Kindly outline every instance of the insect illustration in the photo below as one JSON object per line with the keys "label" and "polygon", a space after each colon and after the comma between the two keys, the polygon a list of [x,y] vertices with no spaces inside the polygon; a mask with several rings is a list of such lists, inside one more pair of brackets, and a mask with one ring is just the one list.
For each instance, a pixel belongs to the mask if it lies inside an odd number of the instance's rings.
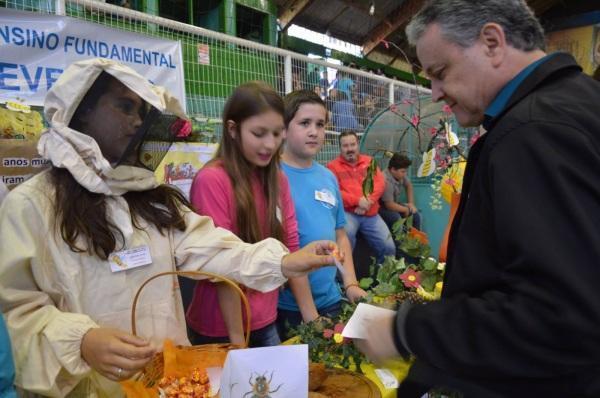
{"label": "insect illustration", "polygon": [[269,379],[267,382],[266,371],[263,375],[257,374],[253,384],[252,379],[252,374],[249,379],[249,383],[252,388],[252,390],[244,394],[243,397],[244,398],[250,395],[250,398],[271,398],[270,394],[277,392],[281,387],[284,383],[281,384],[275,389],[271,391],[270,388],[270,384],[272,380],[274,371],[272,371]]}

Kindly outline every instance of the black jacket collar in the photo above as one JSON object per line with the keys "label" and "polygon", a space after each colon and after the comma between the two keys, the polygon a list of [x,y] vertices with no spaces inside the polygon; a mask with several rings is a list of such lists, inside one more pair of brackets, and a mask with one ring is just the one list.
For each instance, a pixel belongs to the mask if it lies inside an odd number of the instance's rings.
{"label": "black jacket collar", "polygon": [[510,109],[540,85],[547,79],[555,74],[582,70],[571,55],[566,53],[557,53],[538,67],[527,77],[517,89],[508,102],[505,108],[497,116],[486,121],[486,129],[491,130],[494,126],[503,116]]}

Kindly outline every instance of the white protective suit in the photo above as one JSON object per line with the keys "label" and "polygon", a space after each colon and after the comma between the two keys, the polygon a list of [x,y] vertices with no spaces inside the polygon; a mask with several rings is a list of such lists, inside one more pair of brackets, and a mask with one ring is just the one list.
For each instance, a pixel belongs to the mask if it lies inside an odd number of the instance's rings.
{"label": "white protective suit", "polygon": [[[127,166],[112,168],[92,138],[67,127],[72,116],[82,98],[102,70],[111,74],[159,110],[184,116],[178,101],[161,88],[152,85],[131,69],[108,60],[96,59],[76,63],[67,68],[46,97],[45,112],[51,128],[41,136],[38,150],[56,166],[67,168],[77,181],[89,191],[106,194],[108,215],[125,235],[125,249],[143,246],[150,248],[152,264],[113,273],[108,262],[87,254],[73,252],[58,233],[53,207],[54,193],[47,171],[39,174],[10,192],[0,208],[0,306],[5,317],[12,341],[16,370],[16,384],[20,389],[49,396],[117,397],[122,395],[119,385],[94,372],[81,357],[80,346],[83,335],[92,327],[111,327],[131,332],[130,316],[134,295],[141,284],[151,276],[164,271],[201,269],[226,276],[257,290],[270,291],[285,282],[281,269],[281,260],[288,250],[276,240],[267,239],[254,245],[244,243],[229,231],[214,227],[211,219],[186,210],[185,217],[187,228],[183,231],[173,230],[163,237],[154,226],[143,223],[144,230],[133,228],[127,203],[120,195],[128,191],[150,189],[156,185],[153,173],[143,169]],[[160,343],[166,337],[180,344],[188,344],[183,310],[176,277],[167,276],[154,281],[142,292],[136,313],[138,335]]]}

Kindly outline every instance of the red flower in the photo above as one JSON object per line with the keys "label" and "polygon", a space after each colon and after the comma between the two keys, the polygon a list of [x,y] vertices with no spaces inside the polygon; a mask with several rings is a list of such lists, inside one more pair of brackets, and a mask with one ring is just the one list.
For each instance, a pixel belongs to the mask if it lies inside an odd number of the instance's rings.
{"label": "red flower", "polygon": [[413,115],[411,119],[411,122],[415,127],[418,126],[418,125],[420,121],[420,117],[417,115]]}
{"label": "red flower", "polygon": [[470,140],[470,144],[471,146],[475,144],[474,143],[480,138],[480,133],[478,132],[472,136]]}
{"label": "red flower", "polygon": [[183,138],[187,137],[191,134],[192,130],[192,124],[189,120],[183,119],[177,119],[171,126],[171,133],[175,135],[178,138]]}
{"label": "red flower", "polygon": [[437,129],[435,127],[431,127],[433,128],[430,128],[430,133],[433,137],[434,136],[437,134]]}
{"label": "red flower", "polygon": [[421,280],[421,276],[420,273],[410,268],[408,268],[405,272],[399,275],[399,277],[402,281],[405,287],[412,288],[416,288],[421,285],[420,284]]}
{"label": "red flower", "polygon": [[341,334],[345,326],[343,323],[339,323],[335,325],[333,330],[331,329],[325,329],[323,332],[323,337],[329,339],[333,338],[334,339],[336,343],[340,344],[341,343],[347,343],[351,340],[341,336]]}
{"label": "red flower", "polygon": [[343,323],[339,323],[334,326],[334,332],[337,333],[342,333],[345,326]]}
{"label": "red flower", "polygon": [[450,106],[446,104],[446,105],[443,106],[442,110],[445,114],[449,115],[452,114],[452,110]]}

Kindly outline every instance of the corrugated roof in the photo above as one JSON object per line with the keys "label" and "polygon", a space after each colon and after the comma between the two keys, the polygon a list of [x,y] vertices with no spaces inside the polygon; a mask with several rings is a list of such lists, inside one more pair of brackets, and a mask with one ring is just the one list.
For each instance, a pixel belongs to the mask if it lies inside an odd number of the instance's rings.
{"label": "corrugated roof", "polygon": [[[391,45],[388,49],[381,43],[382,39],[398,44],[403,50],[411,55],[411,51],[406,44],[403,31],[407,21],[421,8],[425,0],[274,0],[278,8],[280,17],[285,13],[285,25],[293,23],[311,30],[322,33],[326,33],[333,37],[361,46],[377,53],[385,55],[389,58],[396,58],[400,55]],[[565,0],[527,0],[538,16],[542,15],[557,5],[566,5]],[[375,13],[371,16],[368,11],[373,3],[375,7]],[[570,4],[575,0],[569,0]]]}

